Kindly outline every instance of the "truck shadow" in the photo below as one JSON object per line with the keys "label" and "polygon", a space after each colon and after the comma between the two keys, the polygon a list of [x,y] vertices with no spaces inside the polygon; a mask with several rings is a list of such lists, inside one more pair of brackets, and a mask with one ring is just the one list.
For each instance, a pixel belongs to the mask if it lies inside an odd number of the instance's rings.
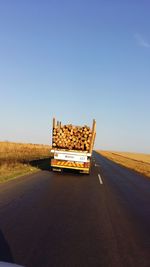
{"label": "truck shadow", "polygon": [[72,169],[64,169],[66,168],[62,169],[59,173],[59,170],[58,172],[56,171],[52,171],[53,173],[61,176],[64,175],[67,177],[68,176],[69,178],[71,174],[74,178],[76,176],[77,177],[81,177],[79,178],[87,176],[85,177],[87,177],[90,175],[85,173],[80,173],[80,171]]}
{"label": "truck shadow", "polygon": [[14,263],[13,257],[11,253],[11,251],[9,245],[6,240],[1,230],[0,233],[0,261],[5,262]]}
{"label": "truck shadow", "polygon": [[43,158],[45,159],[41,159],[30,161],[29,163],[31,166],[36,167],[42,170],[48,170],[46,171],[50,170],[50,158]]}
{"label": "truck shadow", "polygon": [[[51,171],[51,158],[47,158],[43,159],[35,160],[29,162],[30,165],[34,167],[36,167],[41,170],[46,171]],[[69,169],[62,169],[62,171],[60,172],[53,172],[61,175],[63,174],[68,175],[72,175],[70,174],[74,175],[84,177],[82,176],[87,176],[87,174],[81,173],[77,170]]]}

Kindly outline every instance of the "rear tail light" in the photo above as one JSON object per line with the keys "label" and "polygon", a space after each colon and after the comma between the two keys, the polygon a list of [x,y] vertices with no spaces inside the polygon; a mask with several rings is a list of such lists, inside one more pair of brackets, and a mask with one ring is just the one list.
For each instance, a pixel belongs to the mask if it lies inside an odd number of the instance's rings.
{"label": "rear tail light", "polygon": [[85,168],[89,168],[90,167],[90,163],[89,162],[85,162],[84,165]]}
{"label": "rear tail light", "polygon": [[57,164],[57,160],[53,159],[51,159],[51,164],[57,165],[55,164]]}

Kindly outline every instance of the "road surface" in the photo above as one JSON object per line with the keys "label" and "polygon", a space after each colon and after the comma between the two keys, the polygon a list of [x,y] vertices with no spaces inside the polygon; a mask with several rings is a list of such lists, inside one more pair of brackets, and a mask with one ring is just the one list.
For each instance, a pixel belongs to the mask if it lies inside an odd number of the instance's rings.
{"label": "road surface", "polygon": [[63,174],[50,172],[46,170],[21,178],[0,185],[0,260],[7,261],[29,267],[74,267],[103,266],[110,267],[123,266],[150,267],[150,180],[108,160],[94,152],[93,157],[92,171],[90,175],[79,175],[75,173],[67,173]]}

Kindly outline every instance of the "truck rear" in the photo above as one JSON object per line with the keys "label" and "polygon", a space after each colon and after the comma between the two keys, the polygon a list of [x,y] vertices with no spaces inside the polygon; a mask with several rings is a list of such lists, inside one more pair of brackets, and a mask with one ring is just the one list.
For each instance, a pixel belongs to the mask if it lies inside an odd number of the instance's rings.
{"label": "truck rear", "polygon": [[51,156],[52,154],[51,163],[51,169],[54,171],[60,171],[64,169],[70,169],[77,170],[81,173],[85,173],[89,174],[90,173],[92,153],[93,148],[96,134],[96,122],[97,121],[93,120],[93,124],[91,129],[89,126],[75,126],[71,124],[62,125],[62,123],[58,121],[56,122],[55,117],[53,120],[52,139],[52,143]]}

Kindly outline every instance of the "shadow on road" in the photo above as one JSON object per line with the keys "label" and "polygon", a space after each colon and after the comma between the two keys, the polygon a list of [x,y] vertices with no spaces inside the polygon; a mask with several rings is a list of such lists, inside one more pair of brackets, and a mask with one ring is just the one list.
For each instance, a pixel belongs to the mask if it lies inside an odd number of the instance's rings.
{"label": "shadow on road", "polygon": [[13,257],[12,256],[10,248],[6,240],[5,239],[5,238],[2,232],[0,230],[0,261],[12,263],[14,263]]}
{"label": "shadow on road", "polygon": [[[50,171],[51,169],[51,158],[47,158],[43,159],[35,160],[29,162],[29,163],[31,166],[36,167],[42,170]],[[86,175],[88,174],[81,173],[80,174],[78,170],[68,169],[64,169],[60,172],[56,172],[56,173],[62,175],[60,174],[65,173],[65,175],[69,175],[71,174],[79,176],[81,176],[81,177]]]}
{"label": "shadow on road", "polygon": [[34,167],[36,167],[42,170],[49,170],[50,168],[50,158],[46,158],[44,159],[34,160],[29,162],[30,165]]}

